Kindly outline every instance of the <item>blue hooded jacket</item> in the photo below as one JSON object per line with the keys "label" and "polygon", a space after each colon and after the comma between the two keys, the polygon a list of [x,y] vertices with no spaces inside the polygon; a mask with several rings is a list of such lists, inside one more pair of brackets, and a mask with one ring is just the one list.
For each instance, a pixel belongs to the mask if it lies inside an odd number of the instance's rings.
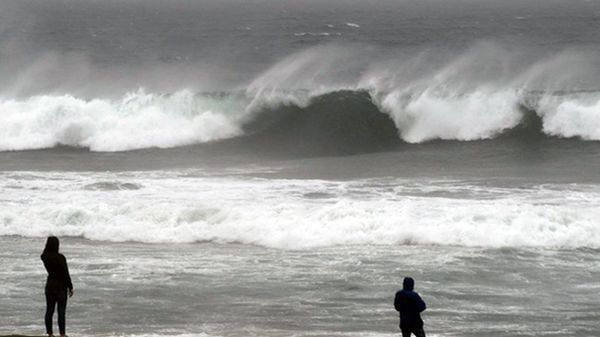
{"label": "blue hooded jacket", "polygon": [[426,304],[417,293],[413,291],[414,287],[414,280],[408,276],[403,282],[403,289],[396,293],[395,298],[394,305],[400,316],[400,329],[408,329],[423,326],[423,322],[419,314],[426,309]]}

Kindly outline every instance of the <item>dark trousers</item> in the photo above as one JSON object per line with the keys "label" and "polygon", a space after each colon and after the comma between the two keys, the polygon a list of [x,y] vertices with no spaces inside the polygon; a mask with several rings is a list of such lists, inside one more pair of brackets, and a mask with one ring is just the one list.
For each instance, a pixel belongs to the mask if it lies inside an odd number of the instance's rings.
{"label": "dark trousers", "polygon": [[412,332],[416,337],[425,337],[425,333],[423,327],[421,326],[422,327],[403,328],[401,328],[402,336],[405,337],[410,337]]}
{"label": "dark trousers", "polygon": [[47,334],[52,335],[53,333],[52,324],[52,320],[54,313],[55,307],[57,307],[58,317],[58,322],[59,330],[61,335],[65,335],[65,316],[67,301],[67,290],[54,290],[46,289],[45,293],[47,306],[46,310],[45,319],[46,330]]}

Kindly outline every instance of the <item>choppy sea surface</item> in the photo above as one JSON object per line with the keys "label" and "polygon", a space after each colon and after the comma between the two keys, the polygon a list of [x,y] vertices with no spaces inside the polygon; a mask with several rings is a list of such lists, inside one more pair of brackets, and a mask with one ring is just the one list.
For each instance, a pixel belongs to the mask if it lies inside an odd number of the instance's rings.
{"label": "choppy sea surface", "polygon": [[398,333],[398,318],[391,301],[404,276],[412,276],[429,309],[422,315],[429,336],[600,336],[600,173],[600,34],[600,3],[596,1],[397,1],[155,0],[100,1],[96,0],[8,0],[0,3],[0,286],[0,333],[43,334],[45,272],[39,258],[47,235],[58,235],[70,267],[76,293],[67,308],[67,333],[72,336],[380,336]]}

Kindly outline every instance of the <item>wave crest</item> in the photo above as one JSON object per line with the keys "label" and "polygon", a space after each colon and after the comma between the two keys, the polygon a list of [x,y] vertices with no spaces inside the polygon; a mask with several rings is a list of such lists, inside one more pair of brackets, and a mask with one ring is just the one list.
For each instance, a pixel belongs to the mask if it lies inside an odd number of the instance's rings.
{"label": "wave crest", "polygon": [[[369,115],[383,115],[395,124],[397,138],[410,143],[419,143],[437,139],[471,141],[496,137],[524,124],[532,111],[541,121],[541,132],[550,136],[600,141],[600,85],[597,80],[600,68],[592,55],[567,52],[532,62],[521,62],[523,57],[491,43],[482,43],[474,46],[463,54],[451,59],[435,57],[435,52],[399,56],[392,60],[379,60],[371,53],[347,46],[319,46],[291,55],[275,65],[238,90],[215,93],[199,93],[183,90],[168,94],[149,93],[139,90],[115,100],[97,98],[83,99],[68,95],[41,95],[22,99],[0,98],[0,151],[49,148],[60,145],[88,148],[92,151],[122,151],[155,147],[166,148],[217,141],[254,133],[257,121],[288,119],[277,134],[285,133],[294,121],[302,120],[308,135],[318,133],[321,138],[331,137],[332,144],[340,141],[334,137],[348,138],[351,133],[376,119]],[[336,129],[349,125],[347,132],[335,133],[322,132],[323,115],[335,116],[327,126]],[[343,103],[349,95],[358,103],[367,92],[371,103],[354,105]],[[359,132],[357,137],[377,138],[376,129],[367,132]],[[387,123],[376,123],[387,129]]]}

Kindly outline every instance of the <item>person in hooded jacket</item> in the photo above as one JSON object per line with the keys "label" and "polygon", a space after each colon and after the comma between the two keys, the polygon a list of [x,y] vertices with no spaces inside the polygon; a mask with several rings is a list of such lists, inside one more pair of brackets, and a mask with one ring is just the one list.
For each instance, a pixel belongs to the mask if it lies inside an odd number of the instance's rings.
{"label": "person in hooded jacket", "polygon": [[399,312],[400,320],[400,327],[403,337],[410,337],[411,333],[418,337],[425,337],[425,333],[423,327],[423,322],[421,318],[420,313],[426,309],[426,305],[419,295],[419,294],[414,291],[414,280],[409,277],[405,277],[403,283],[403,289],[396,293],[394,303],[395,309]]}
{"label": "person in hooded jacket", "polygon": [[67,293],[69,297],[73,296],[73,288],[65,256],[59,253],[59,241],[57,237],[51,236],[47,238],[46,245],[42,254],[41,258],[48,274],[45,290],[46,301],[47,305],[45,317],[45,325],[48,336],[53,336],[53,331],[52,320],[54,313],[55,307],[57,307],[58,315],[58,324],[61,337],[65,337],[65,318],[67,299]]}

